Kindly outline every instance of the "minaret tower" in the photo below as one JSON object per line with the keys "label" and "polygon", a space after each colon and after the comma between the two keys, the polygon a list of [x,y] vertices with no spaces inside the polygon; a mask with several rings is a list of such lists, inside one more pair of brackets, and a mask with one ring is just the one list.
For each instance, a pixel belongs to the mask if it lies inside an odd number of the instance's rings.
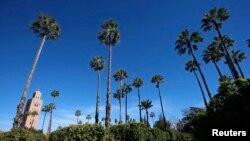
{"label": "minaret tower", "polygon": [[[25,109],[23,121],[21,126],[29,129],[31,128],[36,129],[40,114],[42,106],[41,94],[42,93],[38,90],[34,92],[33,95],[32,99],[29,99],[27,102]],[[33,112],[35,111],[37,112],[37,116],[36,114],[32,114],[32,112]]]}

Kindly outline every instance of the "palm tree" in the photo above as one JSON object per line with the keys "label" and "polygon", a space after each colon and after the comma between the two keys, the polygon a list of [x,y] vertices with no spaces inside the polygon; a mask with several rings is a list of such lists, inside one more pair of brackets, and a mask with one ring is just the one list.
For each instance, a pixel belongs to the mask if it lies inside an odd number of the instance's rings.
{"label": "palm tree", "polygon": [[56,108],[54,103],[51,103],[48,105],[49,109],[50,117],[48,129],[47,134],[47,136],[49,136],[51,132],[52,124],[52,111]]}
{"label": "palm tree", "polygon": [[204,92],[199,79],[196,73],[198,65],[200,65],[196,62],[191,60],[187,62],[186,65],[185,70],[188,71],[193,72],[200,88],[202,95],[204,103],[207,109],[208,107],[208,106],[205,96]]}
{"label": "palm tree", "polygon": [[87,115],[86,118],[88,120],[88,124],[90,119],[91,121],[92,116],[91,118],[91,115]]}
{"label": "palm tree", "polygon": [[59,91],[55,90],[54,89],[51,93],[52,98],[53,96],[52,105],[50,103],[50,119],[48,129],[47,135],[49,136],[51,132],[52,124],[52,119],[53,109],[55,109],[55,106],[54,101],[56,97],[59,97],[59,93],[60,95]]}
{"label": "palm tree", "polygon": [[239,76],[238,72],[235,67],[232,60],[231,61],[230,55],[226,46],[225,42],[223,38],[223,36],[220,30],[222,28],[223,22],[227,20],[229,18],[229,14],[227,10],[223,8],[214,8],[209,11],[209,13],[204,14],[204,17],[201,22],[202,22],[202,27],[204,31],[209,31],[213,28],[215,29],[221,41],[222,48],[221,49],[224,53],[226,60],[228,63],[229,68],[232,73],[234,78],[237,79]]}
{"label": "palm tree", "polygon": [[38,115],[38,112],[36,111],[32,111],[30,114],[32,118],[31,127],[29,128],[34,128],[32,127],[34,122],[34,117]]}
{"label": "palm tree", "polygon": [[138,92],[138,99],[139,113],[140,122],[142,122],[141,111],[141,107],[140,102],[141,104],[140,97],[140,88],[143,84],[143,80],[142,79],[137,77],[137,79],[136,77],[133,81],[133,84],[132,85],[137,88]]}
{"label": "palm tree", "polygon": [[160,83],[163,83],[164,81],[164,80],[163,76],[159,75],[154,75],[151,80],[151,83],[155,84],[158,90],[159,98],[160,98],[161,108],[164,120],[166,121],[166,120],[163,107],[162,102],[162,100],[160,90]]}
{"label": "palm tree", "polygon": [[120,111],[119,118],[119,122],[120,124],[122,120],[121,109],[122,109],[121,100],[124,96],[124,95],[123,91],[121,94],[121,91],[119,89],[115,92],[117,93],[114,93],[114,98],[118,99],[119,103],[119,111],[120,109],[119,113]]}
{"label": "palm tree", "polygon": [[127,94],[131,92],[132,90],[131,85],[129,85],[125,83],[124,82],[122,90],[125,94],[125,110],[126,124],[128,120],[127,114],[128,116],[127,111]]}
{"label": "palm tree", "polygon": [[233,49],[232,53],[232,57],[231,57],[233,61],[233,64],[234,62],[237,66],[241,74],[242,78],[244,78],[244,75],[242,70],[239,64],[239,62],[243,62],[241,61],[247,58],[244,52],[240,52],[240,50],[239,50],[234,51]]}
{"label": "palm tree", "polygon": [[[201,37],[199,32],[194,32],[190,35],[188,30],[186,29],[180,33],[177,39],[176,44],[175,50],[177,50],[177,53],[180,55],[182,55],[186,53],[186,50],[190,56],[191,55],[194,61],[198,63],[199,63],[194,53],[198,48],[199,47],[195,44],[191,44],[194,43],[198,43],[203,41],[203,38]],[[200,65],[197,66],[197,67],[200,74],[204,83],[206,89],[209,97],[211,100],[212,96],[208,86],[204,75],[200,67]]]}
{"label": "palm tree", "polygon": [[106,21],[101,25],[101,30],[98,35],[98,39],[109,48],[109,59],[108,70],[107,87],[106,105],[106,111],[105,126],[108,127],[110,126],[110,120],[111,122],[110,115],[111,107],[110,103],[110,99],[111,79],[111,74],[112,56],[112,46],[113,46],[119,42],[120,38],[120,34],[118,28],[118,23],[111,19]]}
{"label": "palm tree", "polygon": [[18,128],[22,120],[22,115],[23,107],[25,103],[26,97],[34,72],[42,50],[44,45],[45,41],[49,39],[55,40],[59,38],[60,32],[60,28],[57,22],[51,17],[43,15],[39,15],[37,20],[32,23],[31,28],[32,29],[34,33],[38,34],[38,36],[42,38],[42,42],[40,46],[36,56],[26,83],[23,91],[21,99],[17,107],[17,110],[16,115],[14,119],[13,126],[13,128]]}
{"label": "palm tree", "polygon": [[152,123],[154,126],[154,121],[155,113],[154,112],[150,112],[150,116],[152,119]]}
{"label": "palm tree", "polygon": [[50,109],[49,110],[49,105],[45,105],[42,110],[42,112],[46,112],[45,113],[42,125],[42,131],[43,131],[45,119],[46,119],[46,116]]}
{"label": "palm tree", "polygon": [[104,66],[105,66],[104,61],[102,57],[103,56],[98,56],[94,57],[90,63],[90,67],[94,70],[97,71],[97,89],[96,104],[96,110],[95,119],[95,123],[98,124],[99,122],[99,106],[100,100],[99,93],[100,77],[100,71],[103,70]]}
{"label": "palm tree", "polygon": [[146,100],[142,100],[140,105],[142,106],[142,110],[145,110],[146,111],[147,121],[147,122],[149,126],[148,113],[148,108],[149,110],[152,106],[153,108],[152,101],[148,99]]}
{"label": "palm tree", "polygon": [[213,47],[213,43],[209,45],[206,50],[203,51],[203,60],[204,60],[206,64],[210,62],[211,61],[214,65],[220,77],[221,79],[223,75],[222,74],[217,64],[220,60],[223,55],[223,54],[219,49],[214,46]]}
{"label": "palm tree", "polygon": [[59,97],[59,93],[60,95],[59,91],[55,90],[54,89],[51,93],[51,95],[53,98],[52,104],[53,102],[54,104],[55,97]]}
{"label": "palm tree", "polygon": [[77,118],[77,124],[79,124],[79,118],[81,115],[81,110],[77,110],[75,111],[75,115]]}

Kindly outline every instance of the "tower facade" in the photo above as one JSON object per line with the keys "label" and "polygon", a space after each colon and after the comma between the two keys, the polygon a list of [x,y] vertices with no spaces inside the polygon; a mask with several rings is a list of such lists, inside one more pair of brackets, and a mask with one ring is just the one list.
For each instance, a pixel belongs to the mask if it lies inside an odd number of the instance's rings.
{"label": "tower facade", "polygon": [[41,93],[40,91],[35,91],[32,98],[28,100],[25,108],[23,121],[22,123],[22,127],[29,128],[31,128],[36,129],[40,114],[42,106]]}

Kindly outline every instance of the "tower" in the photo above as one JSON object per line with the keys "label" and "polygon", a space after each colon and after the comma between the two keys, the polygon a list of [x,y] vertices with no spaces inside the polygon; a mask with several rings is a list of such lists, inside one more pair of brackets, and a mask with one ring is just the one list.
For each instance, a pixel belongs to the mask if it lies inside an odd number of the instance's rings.
{"label": "tower", "polygon": [[[42,106],[41,93],[40,91],[35,91],[32,98],[28,100],[26,105],[24,114],[23,121],[21,126],[27,128],[32,128],[36,129],[36,128],[38,121]],[[34,114],[34,111],[38,112],[36,113],[38,114]]]}

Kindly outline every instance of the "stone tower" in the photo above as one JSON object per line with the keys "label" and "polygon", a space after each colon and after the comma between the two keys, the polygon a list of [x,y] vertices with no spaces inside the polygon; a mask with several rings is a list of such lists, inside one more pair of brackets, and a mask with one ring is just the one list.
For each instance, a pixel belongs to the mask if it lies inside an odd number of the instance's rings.
{"label": "stone tower", "polygon": [[[41,93],[40,91],[36,91],[33,93],[33,97],[27,101],[27,103],[25,109],[23,121],[21,126],[27,128],[32,128],[36,129],[37,125],[41,110],[42,106]],[[28,114],[26,113],[31,113],[33,112],[35,111],[39,114],[37,115]]]}

